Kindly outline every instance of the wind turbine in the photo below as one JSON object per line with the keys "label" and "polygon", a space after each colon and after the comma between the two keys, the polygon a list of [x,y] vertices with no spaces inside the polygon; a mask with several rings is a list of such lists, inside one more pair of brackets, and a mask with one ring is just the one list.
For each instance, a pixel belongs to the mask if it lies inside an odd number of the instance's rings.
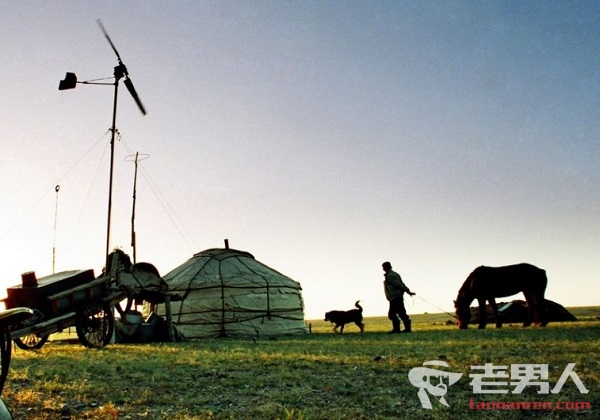
{"label": "wind turbine", "polygon": [[124,78],[123,82],[139,108],[143,115],[146,115],[146,111],[139,97],[129,76],[129,73],[112,41],[102,23],[100,19],[97,19],[97,23],[117,57],[118,64],[114,69],[113,75],[114,79],[113,83],[98,82],[94,80],[78,82],[75,73],[66,73],[65,79],[60,81],[59,86],[59,90],[75,89],[77,83],[85,84],[106,85],[110,85],[114,86],[114,96],[110,144],[111,148],[110,157],[110,168],[109,187],[108,206],[107,227],[106,250],[106,256],[108,256],[110,248],[111,219],[112,201],[113,178],[114,160],[114,149],[116,129],[116,120],[117,104],[119,81]]}

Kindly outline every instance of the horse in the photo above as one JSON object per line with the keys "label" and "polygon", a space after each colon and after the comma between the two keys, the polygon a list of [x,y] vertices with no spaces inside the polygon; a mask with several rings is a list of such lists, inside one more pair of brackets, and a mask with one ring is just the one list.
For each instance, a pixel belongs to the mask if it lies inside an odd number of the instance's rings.
{"label": "horse", "polygon": [[485,303],[489,300],[496,323],[496,328],[501,328],[502,324],[499,318],[495,298],[510,296],[522,292],[526,300],[529,312],[528,318],[522,326],[527,327],[533,322],[542,326],[548,325],[545,314],[545,300],[544,296],[547,283],[546,271],[530,264],[522,263],[520,264],[497,267],[491,267],[481,266],[476,268],[467,278],[460,289],[454,303],[460,329],[467,329],[471,317],[470,304],[475,298],[479,304],[479,329],[484,329],[486,324],[486,316]]}

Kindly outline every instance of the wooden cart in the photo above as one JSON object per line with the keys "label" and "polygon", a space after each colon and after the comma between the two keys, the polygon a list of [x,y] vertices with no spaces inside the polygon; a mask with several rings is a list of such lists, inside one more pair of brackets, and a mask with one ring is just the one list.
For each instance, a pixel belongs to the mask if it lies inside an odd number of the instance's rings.
{"label": "wooden cart", "polygon": [[[78,270],[62,272],[37,279],[32,272],[22,274],[22,284],[7,289],[7,297],[4,301],[7,310],[18,308],[29,308],[33,314],[29,319],[24,319],[10,327],[10,335],[18,347],[29,350],[40,348],[45,344],[50,334],[62,331],[75,325],[78,338],[84,346],[92,348],[104,347],[112,339],[115,326],[114,307],[122,316],[129,311],[134,301],[145,301],[152,304],[164,303],[167,310],[167,325],[169,340],[174,341],[172,318],[170,312],[170,302],[180,298],[169,293],[167,284],[152,264],[146,263],[132,264],[128,256],[120,250],[114,250],[107,258],[108,273],[98,278],[94,276],[93,270]],[[118,303],[126,301],[124,310]]]}
{"label": "wooden cart", "polygon": [[95,278],[93,270],[67,271],[36,279],[34,273],[24,273],[22,284],[7,289],[7,297],[4,301],[6,309],[25,307],[32,310],[33,316],[14,325],[10,329],[11,337],[17,346],[24,349],[36,349],[42,347],[48,339],[49,335],[75,326],[78,338],[85,347],[103,347],[111,340],[114,330],[114,306],[128,297],[126,289],[117,286],[110,276]]}

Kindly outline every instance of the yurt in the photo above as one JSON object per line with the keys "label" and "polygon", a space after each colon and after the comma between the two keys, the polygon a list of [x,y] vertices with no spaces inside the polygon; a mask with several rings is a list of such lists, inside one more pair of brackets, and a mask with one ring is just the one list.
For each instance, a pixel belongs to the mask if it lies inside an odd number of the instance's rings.
{"label": "yurt", "polygon": [[[209,249],[196,254],[187,261],[164,276],[171,293],[176,295],[182,300],[174,300],[171,304],[172,318],[174,323],[186,338],[225,337],[272,337],[284,335],[304,334],[308,333],[304,319],[304,307],[300,283],[259,262],[250,253],[229,248],[226,242],[226,249]],[[160,305],[155,309],[159,315],[165,315],[165,305]]]}

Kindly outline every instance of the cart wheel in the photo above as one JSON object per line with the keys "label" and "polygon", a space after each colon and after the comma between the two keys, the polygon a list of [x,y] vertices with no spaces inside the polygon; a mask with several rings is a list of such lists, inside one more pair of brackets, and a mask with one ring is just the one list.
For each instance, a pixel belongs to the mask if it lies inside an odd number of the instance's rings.
{"label": "cart wheel", "polygon": [[7,378],[11,357],[11,337],[10,332],[6,329],[2,328],[0,331],[0,393],[1,393]]}
{"label": "cart wheel", "polygon": [[82,344],[89,348],[100,348],[108,344],[112,337],[114,330],[114,315],[111,307],[107,304],[103,302],[91,303],[84,311],[77,314],[76,327],[77,336]]}
{"label": "cart wheel", "polygon": [[[10,326],[16,325],[20,322],[30,318],[33,314],[32,309],[21,307],[9,309],[4,311],[0,311],[0,393],[2,392],[8,373],[11,357],[11,339]],[[2,414],[1,409],[0,414]]]}
{"label": "cart wheel", "polygon": [[14,338],[14,341],[17,346],[18,347],[24,350],[32,350],[39,349],[48,341],[49,335],[39,336],[35,334],[31,334],[20,337]]}

